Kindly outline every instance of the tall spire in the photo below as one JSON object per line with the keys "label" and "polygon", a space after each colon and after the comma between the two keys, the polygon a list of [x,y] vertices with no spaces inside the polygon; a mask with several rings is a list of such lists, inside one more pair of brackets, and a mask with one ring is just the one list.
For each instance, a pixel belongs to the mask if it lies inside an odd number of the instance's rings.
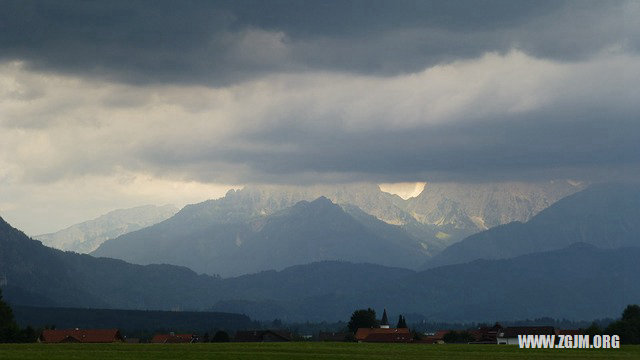
{"label": "tall spire", "polygon": [[387,317],[386,309],[384,309],[381,321],[380,328],[389,328],[388,315]]}

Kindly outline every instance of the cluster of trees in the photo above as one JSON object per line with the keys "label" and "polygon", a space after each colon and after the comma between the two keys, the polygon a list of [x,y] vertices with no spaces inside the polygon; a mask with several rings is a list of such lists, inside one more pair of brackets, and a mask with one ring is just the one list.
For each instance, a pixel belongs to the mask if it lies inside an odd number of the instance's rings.
{"label": "cluster of trees", "polygon": [[374,309],[369,308],[367,309],[362,309],[354,311],[351,316],[348,326],[349,331],[354,333],[360,328],[373,328],[379,326],[379,322],[376,317],[376,313]]}
{"label": "cluster of trees", "polygon": [[618,335],[620,336],[620,341],[624,344],[640,344],[640,305],[628,305],[623,312],[620,319],[611,323],[604,329],[594,323],[585,330],[585,334],[592,335],[590,336],[603,334]]}
{"label": "cluster of trees", "polygon": [[475,339],[471,333],[463,330],[464,331],[451,331],[444,335],[442,340],[446,343],[468,343],[474,341],[475,341]]}
{"label": "cluster of trees", "polygon": [[406,321],[406,319],[403,315],[399,315],[399,319],[397,324],[396,327],[397,328],[408,328]]}
{"label": "cluster of trees", "polygon": [[[369,308],[367,309],[360,309],[353,312],[351,316],[350,320],[348,324],[348,329],[352,332],[356,332],[358,328],[372,328],[380,326],[380,321],[376,317],[376,313],[374,309]],[[399,318],[397,323],[396,328],[408,328],[406,321],[406,319],[403,315],[399,315]]]}
{"label": "cluster of trees", "polygon": [[15,320],[12,310],[7,303],[3,301],[1,289],[0,292],[0,343],[11,343],[34,342],[37,340],[37,335],[35,330],[30,327],[24,329],[20,329]]}
{"label": "cluster of trees", "polygon": [[221,330],[216,332],[215,333],[211,338],[208,332],[204,334],[204,335],[200,340],[200,342],[212,342],[216,343],[221,342],[228,342],[230,341],[230,337],[228,333],[225,331]]}

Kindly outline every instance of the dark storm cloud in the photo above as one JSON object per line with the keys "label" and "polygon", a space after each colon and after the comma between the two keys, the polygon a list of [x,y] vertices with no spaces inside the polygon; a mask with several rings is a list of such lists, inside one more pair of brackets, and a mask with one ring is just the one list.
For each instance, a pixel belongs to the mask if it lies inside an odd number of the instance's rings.
{"label": "dark storm cloud", "polygon": [[635,2],[535,1],[362,1],[306,2],[290,1],[109,1],[58,2],[3,1],[0,16],[0,58],[23,61],[0,64],[0,100],[7,115],[0,120],[7,142],[23,135],[25,144],[10,156],[23,177],[45,183],[87,174],[106,175],[120,171],[147,172],[172,178],[224,183],[338,181],[416,181],[441,177],[446,180],[559,177],[551,173],[583,174],[577,177],[601,176],[617,169],[638,169],[640,133],[636,115],[640,109],[638,46],[640,6]]}
{"label": "dark storm cloud", "polygon": [[437,63],[478,56],[487,51],[505,52],[516,47],[535,56],[566,60],[574,60],[588,56],[606,47],[621,43],[635,51],[638,44],[630,30],[633,19],[624,20],[625,2],[502,1],[179,1],[19,1],[0,2],[0,58],[26,61],[32,68],[59,72],[87,74],[133,83],[166,82],[224,85],[269,73],[320,69],[384,75],[418,71]]}
{"label": "dark storm cloud", "polygon": [[[252,142],[262,141],[266,150],[261,151],[238,148],[231,144],[215,145],[182,154],[172,149],[169,153],[146,148],[141,157],[162,169],[198,165],[201,170],[189,171],[201,180],[220,181],[238,181],[238,172],[227,173],[218,166],[216,171],[209,172],[201,169],[216,169],[215,162],[241,164],[252,170],[242,175],[245,182],[264,181],[291,183],[366,180],[397,182],[425,179],[432,181],[496,181],[509,180],[536,181],[563,177],[595,180],[636,179],[640,176],[638,162],[640,151],[640,126],[633,117],[611,121],[604,129],[600,118],[558,124],[552,119],[539,121],[534,125],[523,123],[514,126],[509,120],[485,125],[445,126],[426,128],[420,130],[349,134],[328,132],[323,134],[277,128],[271,138],[262,133],[258,137],[244,140]],[[282,145],[284,140],[290,146],[287,150],[280,149],[275,145]],[[468,141],[460,145],[459,137],[468,137]]]}

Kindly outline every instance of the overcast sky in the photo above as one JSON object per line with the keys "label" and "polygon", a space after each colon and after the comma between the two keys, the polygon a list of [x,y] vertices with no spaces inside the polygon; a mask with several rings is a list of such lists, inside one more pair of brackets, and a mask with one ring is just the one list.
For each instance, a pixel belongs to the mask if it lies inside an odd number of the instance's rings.
{"label": "overcast sky", "polygon": [[150,203],[183,205],[221,196],[230,188],[252,183],[321,183],[361,181],[381,183],[436,181],[476,182],[568,178],[586,181],[640,178],[640,1],[282,1],[50,1],[0,0],[0,215],[31,235],[56,230],[114,209]]}

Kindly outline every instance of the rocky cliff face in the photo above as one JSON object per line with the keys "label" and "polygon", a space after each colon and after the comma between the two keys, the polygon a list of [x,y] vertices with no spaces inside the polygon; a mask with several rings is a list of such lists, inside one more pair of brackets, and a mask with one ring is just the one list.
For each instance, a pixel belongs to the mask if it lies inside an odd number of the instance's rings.
{"label": "rocky cliff face", "polygon": [[436,183],[426,185],[423,191],[419,196],[407,200],[403,209],[421,223],[439,227],[448,225],[458,229],[464,229],[476,232],[514,221],[527,221],[542,210],[564,197],[583,189],[584,184],[566,181],[549,181],[551,182],[533,183],[515,182],[484,184]]}
{"label": "rocky cliff face", "polygon": [[[584,184],[561,180],[556,181],[532,183],[516,182],[484,184],[444,183],[428,183],[419,196],[405,200],[398,196],[381,191],[377,185],[361,183],[344,185],[300,186],[280,186],[276,185],[258,186],[248,186],[241,190],[228,192],[226,198],[251,216],[260,215],[266,216],[291,206],[300,201],[311,201],[323,196],[340,205],[353,205],[387,223],[397,225],[405,225],[415,222],[436,228],[450,228],[475,232],[514,221],[527,221],[536,214],[560,199],[583,189]],[[206,202],[201,205],[206,207]]]}
{"label": "rocky cliff face", "polygon": [[640,216],[640,187],[636,184],[599,184],[564,198],[543,210],[527,222],[514,222],[472,235],[449,247],[429,261],[426,266],[431,267],[468,262],[477,259],[494,259],[507,258],[540,251],[556,250],[577,243],[585,243],[604,248],[615,248],[628,246],[639,247],[638,237],[640,226],[637,220]]}

